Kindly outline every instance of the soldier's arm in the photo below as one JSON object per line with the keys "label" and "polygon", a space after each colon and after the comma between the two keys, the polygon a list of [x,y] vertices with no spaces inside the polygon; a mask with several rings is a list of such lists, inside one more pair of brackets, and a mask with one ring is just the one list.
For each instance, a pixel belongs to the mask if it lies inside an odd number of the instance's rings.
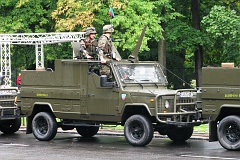
{"label": "soldier's arm", "polygon": [[98,44],[98,55],[102,63],[106,63],[106,60],[104,58],[104,52],[103,51],[105,46],[107,42],[107,38],[105,36],[101,36],[99,39]]}
{"label": "soldier's arm", "polygon": [[86,46],[84,41],[82,39],[80,42],[80,49],[79,50],[82,54],[83,52],[84,57],[88,57],[89,56],[87,51],[86,50]]}
{"label": "soldier's arm", "polygon": [[98,44],[98,48],[102,50],[103,52],[105,45],[106,47],[107,39],[105,36],[101,36],[99,39]]}

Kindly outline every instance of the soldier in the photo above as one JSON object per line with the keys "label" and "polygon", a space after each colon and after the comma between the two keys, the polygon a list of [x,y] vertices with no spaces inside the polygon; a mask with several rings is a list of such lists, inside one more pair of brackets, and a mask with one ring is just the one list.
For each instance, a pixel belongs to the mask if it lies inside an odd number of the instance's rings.
{"label": "soldier", "polygon": [[112,52],[112,45],[111,36],[114,31],[113,25],[106,25],[104,26],[103,27],[103,33],[99,39],[98,42],[98,46],[97,51],[102,64],[101,66],[100,73],[102,75],[107,75],[109,80],[110,78],[111,80],[112,76],[110,71],[110,67],[106,63],[112,59],[115,60],[119,61],[120,59],[115,57],[117,56],[113,53]]}
{"label": "soldier", "polygon": [[96,49],[97,45],[97,41],[95,40],[96,30],[94,27],[88,27],[86,30],[86,35],[87,37],[83,40],[81,40],[80,44],[80,48],[79,52],[83,54],[84,58],[97,58]]}
{"label": "soldier", "polygon": [[121,59],[115,57],[117,56],[112,52],[112,45],[111,36],[114,31],[113,25],[106,25],[104,26],[103,27],[103,33],[99,39],[98,42],[98,49],[97,49],[101,63],[105,63],[111,59],[113,59],[118,61]]}

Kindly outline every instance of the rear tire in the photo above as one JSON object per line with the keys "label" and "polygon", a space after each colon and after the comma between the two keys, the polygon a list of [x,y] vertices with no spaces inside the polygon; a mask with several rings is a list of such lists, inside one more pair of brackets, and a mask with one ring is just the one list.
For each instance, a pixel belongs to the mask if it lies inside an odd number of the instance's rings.
{"label": "rear tire", "polygon": [[167,131],[167,136],[173,141],[179,143],[181,143],[187,140],[192,136],[193,132],[193,127],[185,127],[179,128],[176,127],[172,128],[168,130]]}
{"label": "rear tire", "polygon": [[94,136],[99,130],[99,126],[79,126],[81,127],[76,127],[76,129],[78,133],[79,134],[83,137],[85,138],[89,138]]}
{"label": "rear tire", "polygon": [[240,150],[240,117],[238,116],[228,116],[221,120],[218,126],[218,139],[221,146],[228,150]]}
{"label": "rear tire", "polygon": [[143,115],[134,115],[130,117],[129,117],[126,122],[124,126],[124,134],[126,139],[128,143],[134,146],[144,146],[150,143],[153,137],[153,127],[151,122],[148,118]]}
{"label": "rear tire", "polygon": [[50,113],[44,112],[40,112],[34,116],[32,123],[32,130],[35,137],[37,139],[41,141],[48,141],[54,138],[57,132],[57,124],[56,120],[52,114]]}
{"label": "rear tire", "polygon": [[0,131],[4,133],[5,134],[10,134],[14,133],[18,131],[21,125],[21,118],[17,118],[13,120],[7,120],[1,121],[0,126]]}

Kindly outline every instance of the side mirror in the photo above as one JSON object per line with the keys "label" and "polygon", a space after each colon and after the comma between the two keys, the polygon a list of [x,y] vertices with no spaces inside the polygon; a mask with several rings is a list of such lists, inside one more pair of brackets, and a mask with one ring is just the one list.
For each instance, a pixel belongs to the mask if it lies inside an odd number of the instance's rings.
{"label": "side mirror", "polygon": [[116,82],[107,82],[107,75],[101,75],[100,78],[100,86],[103,87],[115,87],[116,86]]}

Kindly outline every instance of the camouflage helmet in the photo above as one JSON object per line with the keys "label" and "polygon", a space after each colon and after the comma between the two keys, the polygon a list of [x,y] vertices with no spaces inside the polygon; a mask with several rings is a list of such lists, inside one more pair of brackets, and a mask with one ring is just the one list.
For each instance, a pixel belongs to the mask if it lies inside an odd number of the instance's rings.
{"label": "camouflage helmet", "polygon": [[113,25],[107,25],[103,26],[103,33],[110,32],[110,33],[114,32],[114,30]]}
{"label": "camouflage helmet", "polygon": [[88,27],[85,32],[86,32],[86,36],[90,35],[91,34],[96,34],[97,33],[95,28],[93,27]]}

